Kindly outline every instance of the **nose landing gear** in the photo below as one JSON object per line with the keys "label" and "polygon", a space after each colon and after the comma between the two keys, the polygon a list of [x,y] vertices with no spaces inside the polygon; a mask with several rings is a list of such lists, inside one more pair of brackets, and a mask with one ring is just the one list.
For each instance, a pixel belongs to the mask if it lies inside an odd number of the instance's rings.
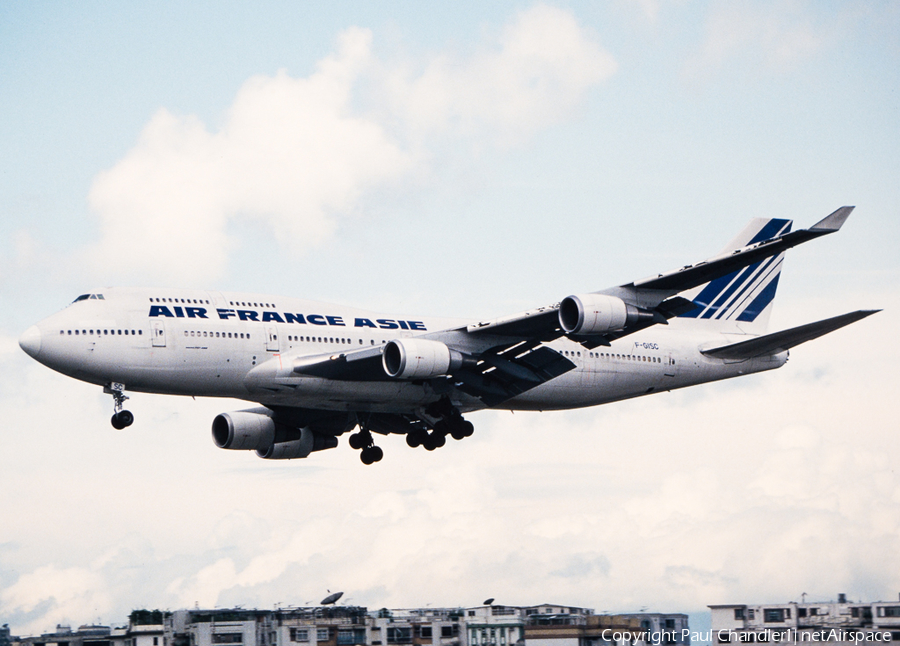
{"label": "nose landing gear", "polygon": [[104,393],[112,395],[114,399],[114,413],[111,419],[112,426],[117,430],[121,430],[131,425],[134,420],[133,414],[127,410],[123,410],[124,403],[128,398],[124,393],[125,388],[124,384],[114,382],[104,387]]}

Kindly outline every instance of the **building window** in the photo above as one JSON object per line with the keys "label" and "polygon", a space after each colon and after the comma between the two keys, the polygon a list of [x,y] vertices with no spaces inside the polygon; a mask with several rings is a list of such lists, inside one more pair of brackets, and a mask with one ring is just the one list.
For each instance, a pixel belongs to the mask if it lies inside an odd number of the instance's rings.
{"label": "building window", "polygon": [[329,631],[326,627],[325,629],[317,629],[317,638],[316,636],[317,641],[328,641],[329,637]]}
{"label": "building window", "polygon": [[754,620],[755,618],[755,609],[748,609],[747,611],[749,620]]}
{"label": "building window", "polygon": [[424,639],[432,639],[432,626],[419,626],[420,633],[420,637]]}
{"label": "building window", "polygon": [[900,606],[888,606],[884,607],[878,607],[878,617],[900,617]]}
{"label": "building window", "polygon": [[737,620],[743,620],[745,617],[744,609],[742,608],[735,608],[734,611],[734,619]]}
{"label": "building window", "polygon": [[242,633],[214,633],[211,640],[213,644],[241,644],[243,641],[242,637],[243,637]]}
{"label": "building window", "polygon": [[412,632],[410,627],[388,627],[387,632],[387,642],[390,644],[407,644],[412,642]]}
{"label": "building window", "polygon": [[293,642],[309,642],[309,631],[306,629],[290,628],[290,640]]}
{"label": "building window", "polygon": [[784,609],[772,608],[765,608],[764,611],[764,623],[780,623],[784,622],[785,618],[785,614]]}
{"label": "building window", "polygon": [[798,618],[805,618],[807,615],[807,609],[805,608],[798,608]]}

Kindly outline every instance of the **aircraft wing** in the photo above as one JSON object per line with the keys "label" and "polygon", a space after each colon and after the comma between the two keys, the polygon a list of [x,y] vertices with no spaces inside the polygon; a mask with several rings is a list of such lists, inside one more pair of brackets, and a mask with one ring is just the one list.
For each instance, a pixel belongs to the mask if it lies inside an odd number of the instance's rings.
{"label": "aircraft wing", "polygon": [[[541,341],[532,341],[500,344],[489,348],[472,358],[466,367],[456,371],[449,377],[462,391],[479,398],[490,406],[511,398],[560,375],[574,368],[575,364],[557,352],[547,347],[538,347]],[[290,364],[293,374],[347,381],[381,381],[390,380],[382,365],[383,346],[375,346],[346,352],[295,357]]]}
{"label": "aircraft wing", "polygon": [[881,310],[860,310],[835,317],[770,334],[757,337],[744,341],[702,351],[705,355],[727,360],[746,360],[761,356],[777,354],[796,346],[824,335],[876,313]]}
{"label": "aircraft wing", "polygon": [[[665,324],[668,319],[691,310],[696,306],[676,294],[693,288],[783,252],[802,243],[839,230],[855,207],[844,205],[808,229],[799,230],[775,236],[676,270],[597,292],[619,298],[642,311],[645,315],[641,323],[602,338],[583,339],[587,346],[608,345],[610,341],[658,323]],[[532,338],[549,341],[564,335],[559,319],[560,302],[513,315],[471,324],[465,328],[467,333]]]}

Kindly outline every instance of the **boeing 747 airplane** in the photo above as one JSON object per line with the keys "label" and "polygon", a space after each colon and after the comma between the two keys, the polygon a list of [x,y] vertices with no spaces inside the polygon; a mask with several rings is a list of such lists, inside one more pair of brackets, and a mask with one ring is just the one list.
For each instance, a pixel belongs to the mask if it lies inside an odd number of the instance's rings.
{"label": "boeing 747 airplane", "polygon": [[58,372],[100,386],[114,398],[113,427],[123,429],[135,419],[123,406],[129,392],[236,398],[257,402],[259,408],[219,414],[211,423],[214,443],[223,449],[251,450],[264,459],[306,458],[311,452],[336,447],[339,435],[353,431],[348,440],[366,465],[381,460],[384,452],[374,444],[373,434],[403,433],[409,446],[433,450],[445,444],[447,434],[458,440],[473,434],[473,426],[462,414],[488,408],[547,411],[591,406],[777,368],[787,361],[789,349],[871,315],[878,310],[862,310],[775,333],[765,333],[786,249],[840,229],[854,207],[842,207],[810,228],[791,232],[790,219],[754,219],[720,254],[702,262],[598,292],[566,296],[558,303],[495,319],[474,321],[379,314],[347,307],[278,296],[179,289],[104,288],[79,296],[71,305],[26,330],[18,343],[28,355]]}

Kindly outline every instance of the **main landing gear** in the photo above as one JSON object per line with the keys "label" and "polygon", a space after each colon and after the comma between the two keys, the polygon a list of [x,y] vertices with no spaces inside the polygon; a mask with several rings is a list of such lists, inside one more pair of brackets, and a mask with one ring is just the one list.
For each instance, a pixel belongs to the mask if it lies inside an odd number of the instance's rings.
{"label": "main landing gear", "polygon": [[360,431],[349,436],[349,444],[354,449],[361,450],[360,459],[364,464],[369,465],[379,461],[383,458],[383,450],[379,447],[375,446],[371,433],[368,429],[363,427]]}
{"label": "main landing gear", "polygon": [[131,425],[134,420],[133,414],[127,410],[123,410],[123,404],[128,398],[124,393],[125,388],[124,384],[116,383],[112,383],[104,388],[104,393],[112,395],[114,399],[114,413],[111,419],[112,426],[117,430],[121,430]]}
{"label": "main landing gear", "polygon": [[443,399],[426,408],[424,418],[433,418],[431,431],[420,430],[408,433],[406,439],[408,446],[414,448],[422,445],[427,451],[432,451],[445,445],[447,434],[457,440],[461,440],[472,435],[474,431],[474,427],[472,423],[464,419],[458,409],[447,400]]}

